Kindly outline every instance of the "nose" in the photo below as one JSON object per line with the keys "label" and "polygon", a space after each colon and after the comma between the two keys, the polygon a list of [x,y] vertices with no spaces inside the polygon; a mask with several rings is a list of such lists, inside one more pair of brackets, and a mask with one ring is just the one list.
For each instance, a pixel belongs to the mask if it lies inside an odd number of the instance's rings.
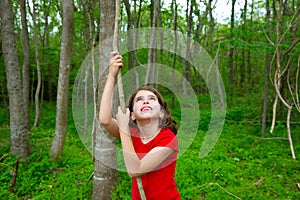
{"label": "nose", "polygon": [[145,99],[143,103],[144,104],[149,104],[149,103],[148,99]]}

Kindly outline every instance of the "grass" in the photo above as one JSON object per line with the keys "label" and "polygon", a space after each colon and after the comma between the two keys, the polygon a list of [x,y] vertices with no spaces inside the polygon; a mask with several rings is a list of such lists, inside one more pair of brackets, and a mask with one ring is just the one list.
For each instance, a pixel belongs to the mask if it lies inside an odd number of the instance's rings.
{"label": "grass", "polygon": [[[206,199],[285,199],[300,199],[300,189],[297,185],[300,181],[300,125],[293,125],[291,130],[293,135],[295,151],[298,160],[292,160],[288,140],[263,140],[261,136],[261,125],[253,121],[255,114],[251,108],[228,108],[226,122],[219,140],[211,152],[201,160],[198,155],[209,121],[209,113],[205,111],[196,136],[193,142],[186,152],[180,156],[177,162],[176,177],[177,185],[183,199],[191,200]],[[30,140],[32,155],[19,165],[17,180],[13,192],[9,192],[12,175],[15,169],[16,158],[9,153],[9,130],[6,124],[1,123],[0,156],[0,199],[92,199],[92,181],[87,180],[93,171],[93,164],[91,156],[80,140],[72,120],[70,118],[63,158],[58,162],[53,162],[48,157],[55,126],[55,114],[53,106],[47,106],[47,115],[42,120],[39,128],[31,130]],[[119,182],[112,195],[112,199],[131,199],[131,180],[125,172],[119,172]],[[286,130],[284,125],[278,124],[273,134],[267,137],[286,137]],[[4,121],[4,111],[0,111],[0,117]]]}

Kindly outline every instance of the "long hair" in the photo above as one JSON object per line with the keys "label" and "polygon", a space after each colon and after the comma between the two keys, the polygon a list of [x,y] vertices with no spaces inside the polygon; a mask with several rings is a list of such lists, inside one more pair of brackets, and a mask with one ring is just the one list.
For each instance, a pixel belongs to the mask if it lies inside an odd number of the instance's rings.
{"label": "long hair", "polygon": [[[173,120],[172,116],[167,103],[162,96],[157,90],[152,87],[148,86],[141,86],[133,92],[129,100],[128,107],[131,113],[132,112],[133,112],[134,99],[137,93],[141,90],[145,90],[149,91],[153,93],[157,96],[159,104],[161,105],[161,109],[164,113],[164,116],[162,120],[160,121],[159,126],[161,128],[169,128],[175,135],[177,134],[178,126],[178,125],[175,120]],[[130,121],[129,125],[132,127],[137,127],[136,121],[130,119]]]}

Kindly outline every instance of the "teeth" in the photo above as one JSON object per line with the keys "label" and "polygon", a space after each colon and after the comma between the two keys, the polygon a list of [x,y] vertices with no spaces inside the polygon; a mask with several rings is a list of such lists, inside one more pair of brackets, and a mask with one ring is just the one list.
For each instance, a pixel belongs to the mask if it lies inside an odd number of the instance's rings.
{"label": "teeth", "polygon": [[140,110],[142,111],[147,111],[152,109],[149,107],[145,107]]}

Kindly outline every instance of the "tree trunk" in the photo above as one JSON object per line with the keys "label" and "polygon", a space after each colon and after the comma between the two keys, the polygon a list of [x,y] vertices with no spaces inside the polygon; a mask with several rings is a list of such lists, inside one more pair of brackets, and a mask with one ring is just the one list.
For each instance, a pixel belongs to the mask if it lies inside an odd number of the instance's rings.
{"label": "tree trunk", "polygon": [[21,21],[22,23],[22,31],[24,50],[24,57],[22,73],[23,93],[24,106],[25,118],[27,125],[28,130],[30,130],[30,103],[29,99],[30,89],[29,77],[30,59],[30,50],[29,39],[27,23],[26,12],[26,5],[25,0],[20,0]]}
{"label": "tree trunk", "polygon": [[[266,124],[267,118],[268,104],[269,86],[269,77],[271,61],[271,54],[268,52],[266,52],[265,63],[265,80],[264,87],[263,100],[263,104],[262,123],[262,136],[265,137],[266,135]],[[269,37],[270,31],[270,7],[269,0],[266,0],[266,33]]]}
{"label": "tree trunk", "polygon": [[[174,28],[175,35],[174,52],[175,52],[173,56],[174,56],[173,58],[172,69],[173,67],[172,74],[172,80],[174,80],[175,74],[176,63],[177,57],[177,41],[178,37],[177,32],[177,11],[178,9],[176,0],[172,0],[171,6],[172,12],[173,30]],[[175,106],[175,98],[173,94],[172,96],[172,100],[171,107],[174,108]],[[172,81],[172,89],[174,86],[174,81]]]}
{"label": "tree trunk", "polygon": [[[102,128],[100,126],[98,119],[99,112],[98,111],[99,105],[106,78],[106,76],[100,76],[99,82],[98,89],[98,102],[95,102],[98,106],[96,110],[96,114],[94,122],[95,127],[94,132],[95,132],[94,165],[93,199],[94,200],[111,199],[111,195],[114,187],[118,180],[117,168],[115,138],[108,133]],[[107,48],[107,45],[101,45],[103,41],[113,36],[114,31],[115,11],[115,1],[105,0],[100,0],[99,4],[100,6],[100,11],[101,15],[100,20],[100,33],[99,37],[100,41],[100,64],[99,68],[100,72],[99,74],[101,75],[106,67],[108,66],[109,60],[109,55],[113,46],[112,42]]]}
{"label": "tree trunk", "polygon": [[[246,65],[246,51],[247,51],[244,47],[242,50],[242,64],[240,66],[240,87],[243,91],[245,87],[245,83]],[[247,0],[245,0],[244,7],[242,13],[242,21],[243,19],[242,30],[244,34],[243,34],[242,38],[245,42],[249,39],[244,35],[246,34],[247,22],[247,4],[248,4]],[[239,93],[243,96],[244,94],[244,92]]]}
{"label": "tree trunk", "polygon": [[[215,71],[215,78],[217,85],[219,98],[221,102],[220,103],[222,111],[225,111],[225,107],[226,107],[224,100],[223,102],[224,96],[221,86],[221,82],[219,74],[219,58],[218,51],[215,55],[215,67],[216,69],[212,71]],[[213,12],[212,1],[214,0],[209,0],[208,4],[206,9],[208,10],[209,18],[209,22],[210,26],[209,26],[210,44],[210,55],[213,55],[213,50],[215,45],[213,36],[214,34],[214,23]]]}
{"label": "tree trunk", "polygon": [[[195,4],[195,0],[191,0],[190,3],[187,0],[186,16],[187,26],[187,34],[186,49],[185,56],[190,60],[190,54],[191,48],[190,50],[191,39],[191,35],[193,24],[193,18],[192,13],[193,15],[193,9]],[[186,97],[191,91],[187,91],[187,80],[192,86],[192,75],[191,66],[189,62],[184,62],[186,63],[185,66],[186,66],[183,70],[184,73],[183,74],[185,78],[183,81],[182,86],[183,84],[183,93]]]}
{"label": "tree trunk", "polygon": [[[53,70],[51,65],[49,62],[51,58],[50,57],[48,53],[47,55],[47,51],[50,47],[49,34],[49,17],[52,1],[53,0],[49,0],[49,2],[43,6],[44,14],[44,29],[42,39],[43,50],[42,54],[43,62],[45,63],[47,70],[47,75],[41,76],[43,77],[47,77],[47,86],[48,100],[49,102],[53,102],[53,91],[52,78],[53,80],[52,70]],[[41,104],[40,102],[41,108],[41,114],[42,112],[43,99],[42,101],[43,95],[45,81],[42,81],[43,87],[42,85],[41,100]]]}
{"label": "tree trunk", "polygon": [[40,104],[39,100],[41,87],[41,75],[39,59],[38,44],[37,28],[36,17],[36,7],[35,2],[34,0],[32,1],[33,5],[33,15],[34,33],[34,41],[35,55],[37,70],[37,77],[38,81],[35,96],[35,114],[34,127],[37,127],[40,117]]}
{"label": "tree trunk", "polygon": [[[248,92],[250,94],[252,90],[253,87],[254,89],[254,81],[252,81],[252,71],[251,56],[251,52],[248,48],[247,53],[247,63],[248,71],[247,73],[248,77],[247,75]],[[253,25],[254,9],[254,2],[252,2],[251,5],[250,23],[250,31],[254,30],[253,29]],[[249,38],[248,39],[248,43],[252,43],[252,37],[251,37]]]}
{"label": "tree trunk", "polygon": [[128,56],[128,70],[133,69],[131,68],[135,67],[134,60],[135,59],[134,55],[134,51],[130,51],[133,49],[134,43],[132,32],[130,30],[133,26],[133,18],[131,14],[131,12],[129,0],[125,0],[122,2],[124,2],[128,19],[127,26],[127,33],[128,49],[129,49]]}
{"label": "tree trunk", "polygon": [[[234,64],[233,62],[234,50],[232,46],[232,44],[230,44],[229,61],[229,91],[230,101],[232,98],[233,89],[234,83]],[[232,4],[231,17],[231,25],[230,29],[231,35],[231,40],[233,37],[234,24],[235,22],[234,18],[235,8],[234,10],[236,0],[232,0]]]}
{"label": "tree trunk", "polygon": [[23,92],[20,72],[19,63],[14,30],[14,15],[12,5],[12,1],[8,0],[1,0],[0,3],[1,28],[2,40],[2,49],[5,61],[6,71],[7,85],[7,89],[9,98],[10,120],[10,151],[15,155],[22,158],[26,158],[30,153],[30,148],[28,138],[28,132],[29,134],[28,126],[24,109]]}
{"label": "tree trunk", "polygon": [[68,123],[68,102],[69,86],[69,82],[71,62],[72,44],[74,28],[74,15],[73,0],[65,0],[61,2],[62,6],[63,20],[62,35],[61,44],[60,59],[59,72],[58,89],[57,93],[56,120],[56,129],[50,152],[50,157],[54,159],[58,159],[62,154],[66,135],[66,131]]}
{"label": "tree trunk", "polygon": [[160,5],[160,0],[156,0],[154,1],[153,10],[152,26],[153,28],[151,34],[151,47],[148,51],[148,64],[145,81],[145,84],[152,83],[153,83],[154,87],[156,85],[158,80],[157,61],[157,34],[158,34],[157,30],[158,24],[158,20]]}

